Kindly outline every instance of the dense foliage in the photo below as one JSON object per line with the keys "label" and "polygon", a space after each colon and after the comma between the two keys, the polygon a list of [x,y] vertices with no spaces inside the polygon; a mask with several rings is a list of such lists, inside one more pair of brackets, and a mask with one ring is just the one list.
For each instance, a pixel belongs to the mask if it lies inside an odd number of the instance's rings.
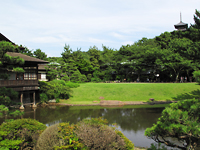
{"label": "dense foliage", "polygon": [[1,89],[0,87],[0,105],[2,105],[9,106],[15,102],[11,101],[12,100],[19,98],[18,97],[18,92],[14,91],[13,89],[9,88],[2,87]]}
{"label": "dense foliage", "polygon": [[169,146],[173,147],[177,147],[183,149],[194,149],[199,146],[200,146],[200,118],[199,120],[200,112],[200,100],[198,99],[191,99],[193,100],[188,100],[180,101],[176,103],[170,104],[170,106],[164,109],[162,113],[162,116],[158,119],[157,123],[152,126],[154,127],[148,128],[146,129],[145,134],[147,136],[156,141],[156,142],[163,143]]}
{"label": "dense foliage", "polygon": [[[0,72],[1,70],[0,75],[0,79],[8,80],[7,79],[9,78],[9,74],[6,72],[5,72],[7,69],[11,71],[19,73],[23,73],[25,71],[22,68],[23,63],[24,65],[24,60],[22,58],[18,57],[12,57],[6,53],[9,52],[18,52],[20,50],[18,46],[12,44],[12,43],[4,41],[0,41]],[[16,66],[17,65],[19,66]]]}
{"label": "dense foliage", "polygon": [[49,100],[50,99],[58,99],[56,98],[63,99],[67,99],[72,96],[72,90],[69,88],[75,88],[79,86],[79,84],[77,83],[69,82],[62,80],[53,80],[49,82],[41,81],[39,81],[40,91],[40,100],[43,102],[45,102]]}
{"label": "dense foliage", "polygon": [[36,143],[39,136],[46,127],[45,125],[35,120],[29,119],[18,119],[10,122],[2,123],[0,126],[0,149],[20,149],[18,148],[25,149],[29,149],[33,148]]}
{"label": "dense foliage", "polygon": [[[10,116],[14,116],[14,117],[23,115],[25,113],[20,111],[21,110],[14,110],[16,111],[9,110],[9,108],[4,105],[0,105],[0,118],[3,117],[7,118],[5,117]],[[8,121],[7,119],[6,121]]]}

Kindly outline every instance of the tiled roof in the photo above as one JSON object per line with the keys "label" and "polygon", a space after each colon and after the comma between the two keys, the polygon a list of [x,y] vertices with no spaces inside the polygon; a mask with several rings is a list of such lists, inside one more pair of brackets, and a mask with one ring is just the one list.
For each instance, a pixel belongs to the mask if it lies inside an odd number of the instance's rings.
{"label": "tiled roof", "polygon": [[177,24],[173,26],[184,26],[189,24],[183,23],[182,21]]}
{"label": "tiled roof", "polygon": [[25,55],[20,53],[12,52],[8,52],[5,54],[11,55],[9,56],[15,57],[19,56],[21,58],[25,60],[23,61],[31,62],[44,63],[48,63],[48,61],[46,61],[36,58]]}

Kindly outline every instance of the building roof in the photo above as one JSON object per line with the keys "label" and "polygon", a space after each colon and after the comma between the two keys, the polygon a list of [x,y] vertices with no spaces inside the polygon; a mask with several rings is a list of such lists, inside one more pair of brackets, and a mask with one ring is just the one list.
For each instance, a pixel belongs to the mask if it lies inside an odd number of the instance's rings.
{"label": "building roof", "polygon": [[173,26],[187,26],[189,24],[184,23],[181,21],[177,24]]}
{"label": "building roof", "polygon": [[46,67],[48,67],[47,64],[38,64],[38,70],[46,70]]}
{"label": "building roof", "polygon": [[[18,46],[16,44],[11,41],[1,33],[0,34],[0,41],[4,41],[12,43],[14,46]],[[20,46],[17,47],[23,50],[24,49],[26,49],[24,47]]]}
{"label": "building roof", "polygon": [[5,41],[10,42],[14,44],[13,42],[12,42],[2,34],[0,32],[0,41]]}
{"label": "building roof", "polygon": [[25,55],[20,53],[12,52],[8,52],[5,54],[11,55],[9,56],[15,57],[19,56],[21,58],[26,62],[30,62],[43,63],[48,63],[48,61],[46,61],[36,58]]}

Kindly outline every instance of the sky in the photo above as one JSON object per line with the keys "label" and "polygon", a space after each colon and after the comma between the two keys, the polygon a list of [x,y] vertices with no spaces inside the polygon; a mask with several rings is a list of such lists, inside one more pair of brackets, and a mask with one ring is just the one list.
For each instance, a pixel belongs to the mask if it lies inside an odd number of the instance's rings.
{"label": "sky", "polygon": [[193,17],[195,13],[195,9],[200,10],[200,0],[0,0],[0,32],[9,39],[16,44],[25,46],[34,52],[36,49],[40,49],[47,54],[48,57],[60,57],[64,49],[65,44],[70,46],[74,52],[81,47],[81,51],[88,51],[90,47],[96,46],[100,50],[102,50],[102,45],[117,50],[123,45],[132,44],[136,42],[144,37],[149,38],[153,38],[167,31],[168,32],[175,30],[174,25],[180,22],[180,11],[182,15],[182,21],[190,26],[190,24],[194,24]]}

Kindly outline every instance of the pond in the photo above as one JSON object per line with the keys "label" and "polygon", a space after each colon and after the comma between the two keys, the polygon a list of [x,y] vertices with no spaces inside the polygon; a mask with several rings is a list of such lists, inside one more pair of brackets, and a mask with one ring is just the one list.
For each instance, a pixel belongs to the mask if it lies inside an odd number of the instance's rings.
{"label": "pond", "polygon": [[[166,105],[157,106],[157,105],[135,105],[131,106],[125,106],[117,108],[113,108],[97,106],[52,106],[41,108],[39,107],[35,109],[29,107],[25,107],[24,114],[21,118],[32,118],[37,120],[49,126],[58,123],[62,122],[66,122],[75,123],[85,118],[91,118],[102,117],[105,119],[107,119],[110,125],[113,123],[117,123],[119,130],[123,132],[123,134],[133,142],[135,146],[140,147],[150,147],[151,143],[154,143],[154,141],[144,136],[144,132],[146,128],[151,127],[157,120],[161,115],[162,111]],[[0,123],[3,123],[3,118],[1,118]]]}

